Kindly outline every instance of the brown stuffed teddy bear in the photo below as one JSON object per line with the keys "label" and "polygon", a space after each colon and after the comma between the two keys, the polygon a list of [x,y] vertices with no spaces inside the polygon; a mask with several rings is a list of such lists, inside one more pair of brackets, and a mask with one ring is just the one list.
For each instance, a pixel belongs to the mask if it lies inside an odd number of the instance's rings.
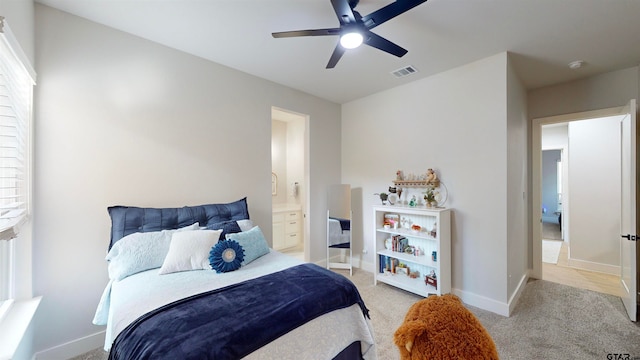
{"label": "brown stuffed teddy bear", "polygon": [[432,295],[412,305],[409,309],[402,325],[395,331],[394,342],[398,346],[402,360],[451,359],[499,359],[495,344],[486,330],[474,315],[465,307],[457,296],[450,294],[440,296]]}

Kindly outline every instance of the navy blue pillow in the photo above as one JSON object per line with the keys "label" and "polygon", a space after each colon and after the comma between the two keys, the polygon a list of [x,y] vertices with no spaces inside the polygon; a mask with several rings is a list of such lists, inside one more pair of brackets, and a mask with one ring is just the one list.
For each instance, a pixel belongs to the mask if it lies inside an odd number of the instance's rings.
{"label": "navy blue pillow", "polygon": [[137,232],[145,232],[158,231],[166,229],[176,229],[191,225],[197,222],[201,227],[207,227],[211,224],[219,223],[224,221],[250,219],[248,211],[247,197],[230,203],[201,205],[197,206],[187,206],[180,208],[145,208],[125,206],[116,206],[108,207],[108,211],[112,221],[111,234],[109,249],[124,236]]}
{"label": "navy blue pillow", "polygon": [[226,239],[226,234],[237,233],[241,232],[241,229],[235,220],[228,220],[230,221],[225,221],[212,224],[207,226],[207,229],[212,230],[217,230],[222,229],[222,232],[219,238],[219,241],[222,241]]}

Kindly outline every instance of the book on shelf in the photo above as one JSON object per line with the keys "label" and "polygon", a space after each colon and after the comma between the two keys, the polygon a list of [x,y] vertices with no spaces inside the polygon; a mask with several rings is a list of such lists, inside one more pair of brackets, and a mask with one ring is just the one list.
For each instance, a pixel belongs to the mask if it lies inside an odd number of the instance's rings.
{"label": "book on shelf", "polygon": [[394,235],[391,237],[392,241],[392,251],[399,252],[404,252],[404,251],[408,245],[408,239],[402,235]]}
{"label": "book on shelf", "polygon": [[397,273],[396,272],[396,269],[399,265],[400,263],[398,259],[387,256],[380,254],[379,257],[379,272],[384,274],[386,270],[387,271],[393,274]]}

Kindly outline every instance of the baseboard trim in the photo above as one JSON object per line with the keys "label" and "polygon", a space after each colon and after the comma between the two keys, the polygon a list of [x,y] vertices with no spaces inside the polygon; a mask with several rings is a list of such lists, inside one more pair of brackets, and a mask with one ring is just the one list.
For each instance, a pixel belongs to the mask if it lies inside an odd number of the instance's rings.
{"label": "baseboard trim", "polygon": [[568,266],[578,269],[597,272],[602,273],[613,275],[620,275],[621,268],[619,266],[607,264],[592,262],[584,260],[574,259],[568,259]]}
{"label": "baseboard trim", "polygon": [[38,360],[53,359],[69,359],[80,355],[87,352],[104,346],[105,337],[106,331],[102,331],[97,333],[80,338],[36,353],[34,359]]}
{"label": "baseboard trim", "polygon": [[512,314],[515,307],[525,288],[529,278],[528,273],[525,273],[521,278],[519,283],[516,289],[509,300],[508,306],[509,304],[509,316]]}
{"label": "baseboard trim", "polygon": [[452,289],[452,293],[459,297],[465,304],[469,305],[507,317],[509,317],[510,307],[508,303],[501,302],[479,295],[466,291],[454,288]]}

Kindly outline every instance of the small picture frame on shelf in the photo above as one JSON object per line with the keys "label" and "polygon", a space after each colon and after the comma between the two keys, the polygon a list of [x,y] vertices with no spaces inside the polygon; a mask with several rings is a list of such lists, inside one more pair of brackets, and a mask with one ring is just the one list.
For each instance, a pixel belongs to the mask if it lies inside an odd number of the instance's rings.
{"label": "small picture frame on shelf", "polygon": [[435,287],[437,290],[437,279],[427,275],[425,277],[425,284],[428,285]]}
{"label": "small picture frame on shelf", "polygon": [[384,225],[389,225],[389,228],[394,229],[398,229],[400,226],[400,217],[398,214],[390,213],[386,213],[384,216]]}

